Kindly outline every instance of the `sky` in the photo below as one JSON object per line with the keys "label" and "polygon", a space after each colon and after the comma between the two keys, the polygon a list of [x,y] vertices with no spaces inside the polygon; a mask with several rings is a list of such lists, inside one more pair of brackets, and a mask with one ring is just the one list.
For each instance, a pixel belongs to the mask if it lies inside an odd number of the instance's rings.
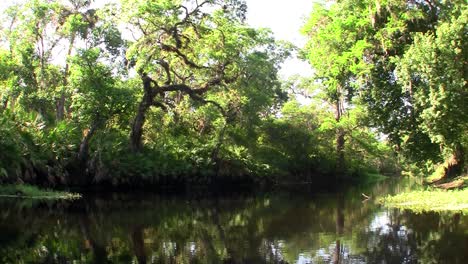
{"label": "sky", "polygon": [[[286,40],[291,42],[300,48],[303,47],[306,41],[305,37],[300,34],[300,30],[305,21],[305,20],[312,10],[314,0],[290,0],[286,1],[278,0],[247,0],[248,10],[247,22],[254,27],[266,27],[271,29],[277,39]],[[311,75],[311,68],[307,63],[294,58],[291,58],[283,64],[280,74],[285,78],[297,74],[304,76]]]}
{"label": "sky", "polygon": [[[290,0],[286,1],[280,0],[246,0],[248,7],[247,21],[251,26],[269,28],[273,31],[275,38],[289,41],[301,48],[305,43],[305,39],[299,32],[307,16],[312,11],[313,0]],[[284,78],[297,74],[306,76],[311,74],[311,69],[308,64],[297,59],[291,58],[283,64],[280,74]],[[0,0],[0,12],[3,12],[4,8],[19,0]],[[103,2],[108,0],[95,0],[95,2]]]}
{"label": "sky", "polygon": [[299,33],[300,29],[304,23],[304,21],[312,9],[313,1],[311,0],[290,0],[286,1],[278,0],[247,0],[248,8],[248,13],[247,22],[254,27],[266,27],[272,29],[277,38],[287,40],[293,42],[294,44],[302,46],[305,41],[304,37]]}

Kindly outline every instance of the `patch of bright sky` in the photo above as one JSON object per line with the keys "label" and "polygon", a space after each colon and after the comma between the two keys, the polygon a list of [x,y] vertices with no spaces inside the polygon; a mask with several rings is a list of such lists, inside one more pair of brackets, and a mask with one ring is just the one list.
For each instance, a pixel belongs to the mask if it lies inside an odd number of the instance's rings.
{"label": "patch of bright sky", "polygon": [[[247,22],[254,27],[270,28],[275,35],[276,39],[289,41],[301,49],[306,41],[305,37],[300,34],[300,29],[304,23],[307,16],[312,10],[314,0],[291,0],[287,1],[273,0],[247,0],[248,9]],[[284,78],[297,74],[304,76],[310,76],[312,71],[309,64],[296,58],[289,58],[283,65],[280,74]],[[0,11],[2,14],[6,7],[18,2],[24,2],[24,0],[0,0]],[[96,0],[95,3],[100,6],[110,0]]]}
{"label": "patch of bright sky", "polygon": [[[310,12],[311,12],[314,1],[310,0],[291,0],[287,1],[273,0],[247,0],[248,11],[247,22],[254,27],[261,27],[270,28],[278,39],[289,41],[301,49],[306,41],[305,37],[300,34],[300,30]],[[309,64],[296,58],[291,58],[286,61],[282,67],[280,74],[285,78],[297,74],[304,76],[310,76],[312,72]]]}

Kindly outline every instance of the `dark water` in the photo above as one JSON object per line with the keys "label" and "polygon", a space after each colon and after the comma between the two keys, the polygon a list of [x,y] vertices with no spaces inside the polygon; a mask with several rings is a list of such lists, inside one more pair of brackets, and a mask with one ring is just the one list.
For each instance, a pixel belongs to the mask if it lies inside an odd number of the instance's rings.
{"label": "dark water", "polygon": [[[312,194],[305,192],[278,192],[267,194],[206,197],[199,195],[176,196],[140,195],[106,195],[99,197],[90,197],[71,203],[34,204],[27,200],[0,200],[0,263],[468,263],[468,216],[455,213],[442,214],[434,213],[414,214],[410,212],[383,208],[375,203],[375,197],[405,188],[391,182],[377,184],[371,188],[355,188],[342,193]],[[373,197],[367,201],[363,201],[362,192]]]}

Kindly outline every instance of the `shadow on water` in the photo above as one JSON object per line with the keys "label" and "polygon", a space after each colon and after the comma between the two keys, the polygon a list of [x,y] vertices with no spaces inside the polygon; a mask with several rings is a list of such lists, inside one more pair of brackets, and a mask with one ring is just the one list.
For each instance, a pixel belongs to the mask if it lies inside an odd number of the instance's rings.
{"label": "shadow on water", "polygon": [[[43,204],[29,206],[17,201],[0,200],[0,263],[214,263],[464,263],[468,257],[468,217],[455,213],[448,214],[432,213],[416,214],[406,211],[381,208],[375,201],[375,197],[408,188],[398,182],[389,181],[376,184],[371,187],[356,188],[338,193],[310,194],[306,192],[279,192],[263,194],[207,197],[203,195],[165,196],[146,194],[89,196],[79,201]],[[361,193],[368,195],[371,199],[365,201]]]}

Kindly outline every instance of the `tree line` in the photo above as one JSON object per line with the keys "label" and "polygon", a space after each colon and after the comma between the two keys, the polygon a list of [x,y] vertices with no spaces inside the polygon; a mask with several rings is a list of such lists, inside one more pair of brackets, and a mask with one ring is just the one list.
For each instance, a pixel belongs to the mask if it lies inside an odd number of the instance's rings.
{"label": "tree line", "polygon": [[[316,5],[302,30],[308,39],[307,46],[298,50],[310,63],[315,75],[282,80],[278,74],[282,62],[298,49],[291,44],[276,40],[270,30],[253,28],[246,23],[247,4],[240,0],[173,1],[116,1],[95,9],[91,1],[75,0],[51,1],[29,0],[6,10],[2,21],[0,39],[0,169],[1,181],[22,181],[51,185],[89,185],[107,183],[115,185],[176,184],[204,184],[216,181],[252,183],[309,182],[356,177],[371,173],[396,173],[401,166],[429,173],[443,162],[448,175],[462,173],[467,143],[465,64],[466,60],[466,5],[461,1],[338,1],[330,5]],[[298,94],[311,98],[309,105],[299,101]]]}

